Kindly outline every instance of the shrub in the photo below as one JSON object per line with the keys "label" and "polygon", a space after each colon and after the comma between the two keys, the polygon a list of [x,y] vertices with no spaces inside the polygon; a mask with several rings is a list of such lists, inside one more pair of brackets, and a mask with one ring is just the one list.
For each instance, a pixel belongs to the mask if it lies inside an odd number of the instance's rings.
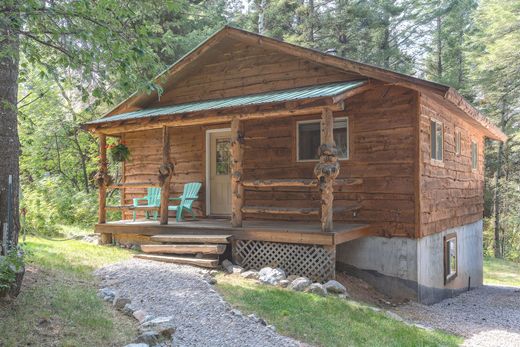
{"label": "shrub", "polygon": [[[11,292],[12,296],[17,296],[21,282],[21,277],[23,276],[24,268],[24,252],[20,246],[16,246],[11,248],[8,253],[4,256],[0,256],[0,297],[4,296],[6,293]],[[16,288],[13,287],[16,285]]]}

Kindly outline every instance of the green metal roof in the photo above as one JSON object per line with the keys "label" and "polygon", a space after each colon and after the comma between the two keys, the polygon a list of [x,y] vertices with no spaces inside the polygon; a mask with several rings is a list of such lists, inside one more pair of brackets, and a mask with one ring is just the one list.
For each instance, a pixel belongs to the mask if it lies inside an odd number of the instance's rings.
{"label": "green metal roof", "polygon": [[143,118],[194,112],[200,111],[265,104],[313,98],[326,97],[332,97],[340,94],[346,91],[362,86],[367,81],[350,81],[346,82],[334,83],[286,90],[277,91],[227,98],[189,103],[180,104],[157,108],[153,108],[125,113],[115,115],[103,118],[86,123],[87,124],[95,124]]}

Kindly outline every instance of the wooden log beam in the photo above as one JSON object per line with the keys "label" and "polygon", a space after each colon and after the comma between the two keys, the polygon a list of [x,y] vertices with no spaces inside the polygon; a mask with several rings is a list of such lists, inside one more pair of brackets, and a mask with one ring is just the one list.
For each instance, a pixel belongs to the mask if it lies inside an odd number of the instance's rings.
{"label": "wooden log beam", "polygon": [[142,188],[157,187],[161,187],[160,183],[149,181],[151,182],[137,182],[125,183],[113,184],[108,186],[107,189],[112,190],[116,189],[133,188]]}
{"label": "wooden log beam", "polygon": [[[313,188],[318,186],[318,181],[315,179],[271,179],[267,180],[246,180],[242,181],[242,185],[246,188],[265,188],[288,187],[296,187]],[[360,178],[349,178],[345,179],[337,179],[332,183],[337,186],[350,186],[362,184],[363,180]]]}
{"label": "wooden log beam", "polygon": [[[148,123],[144,124],[141,119],[137,122],[129,124],[129,123],[120,125],[111,123],[87,125],[85,127],[87,130],[108,135],[118,134],[128,132],[156,129],[166,126],[170,127],[217,124],[231,122],[233,118],[237,117],[241,120],[249,120],[269,118],[276,118],[317,114],[321,113],[323,106],[308,107],[293,109],[282,108],[278,109],[252,111],[230,111],[226,112],[220,111],[215,112],[205,111],[189,114],[182,114],[153,117]],[[327,106],[333,111],[342,111],[344,108],[343,102],[338,104]]]}
{"label": "wooden log beam", "polygon": [[[99,204],[98,211],[98,223],[102,224],[106,223],[106,199],[108,170],[107,155],[107,151],[106,136],[101,134],[99,137],[99,170],[97,176],[97,181],[99,189],[99,194],[98,199]],[[100,239],[99,244],[112,244],[112,234],[108,233],[102,233]]]}
{"label": "wooden log beam", "polygon": [[236,116],[231,122],[231,170],[232,208],[231,223],[233,227],[242,227],[242,209],[244,198],[244,189],[242,183],[242,176],[243,172],[242,168],[243,158],[243,122]]}
{"label": "wooden log beam", "polygon": [[161,185],[160,208],[160,224],[164,225],[168,224],[168,209],[171,177],[173,172],[173,166],[170,162],[169,158],[170,154],[170,146],[169,129],[167,126],[163,126],[162,131],[162,164],[159,170],[159,180]]}
{"label": "wooden log beam", "polygon": [[339,173],[339,163],[336,154],[336,148],[333,136],[333,130],[334,120],[332,111],[328,108],[324,108],[322,112],[321,123],[321,135],[320,158],[320,162],[315,166],[314,171],[319,183],[319,187],[321,195],[321,211],[320,215],[321,223],[321,230],[324,232],[333,232],[333,187],[334,181]]}
{"label": "wooden log beam", "polygon": [[135,211],[133,210],[140,211],[155,211],[161,209],[158,207],[141,206],[125,205],[109,205],[111,206],[106,206],[106,210],[125,211]]}
{"label": "wooden log beam", "polygon": [[319,210],[315,208],[297,208],[281,207],[259,206],[245,206],[241,208],[243,213],[256,214],[268,214],[291,215],[310,215],[319,216]]}

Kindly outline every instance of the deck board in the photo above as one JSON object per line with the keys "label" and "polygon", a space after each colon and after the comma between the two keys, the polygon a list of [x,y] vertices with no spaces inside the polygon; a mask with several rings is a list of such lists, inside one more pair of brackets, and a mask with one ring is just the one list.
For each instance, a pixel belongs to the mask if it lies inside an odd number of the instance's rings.
{"label": "deck board", "polygon": [[220,234],[225,233],[231,235],[235,239],[309,244],[334,245],[350,241],[358,238],[377,234],[370,225],[364,224],[343,223],[339,222],[334,224],[333,232],[321,232],[319,223],[315,223],[288,221],[245,220],[242,227],[231,227],[229,219],[211,219],[207,218],[194,221],[177,222],[173,219],[169,220],[169,225],[160,225],[158,221],[142,220],[133,221],[129,220],[111,222],[103,224],[96,224],[95,233],[132,234],[137,234],[150,236],[179,233],[186,234]]}

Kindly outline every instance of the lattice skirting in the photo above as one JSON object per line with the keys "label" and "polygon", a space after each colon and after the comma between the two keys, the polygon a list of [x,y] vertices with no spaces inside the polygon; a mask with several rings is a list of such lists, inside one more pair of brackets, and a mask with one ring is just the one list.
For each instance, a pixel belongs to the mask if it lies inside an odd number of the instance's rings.
{"label": "lattice skirting", "polygon": [[247,269],[260,269],[267,266],[274,267],[278,267],[283,268],[287,275],[296,275],[308,277],[314,281],[322,282],[334,278],[335,272],[335,253],[334,249],[327,249],[320,245],[311,245],[280,243],[250,240],[236,240],[233,244],[233,257],[236,262]]}

